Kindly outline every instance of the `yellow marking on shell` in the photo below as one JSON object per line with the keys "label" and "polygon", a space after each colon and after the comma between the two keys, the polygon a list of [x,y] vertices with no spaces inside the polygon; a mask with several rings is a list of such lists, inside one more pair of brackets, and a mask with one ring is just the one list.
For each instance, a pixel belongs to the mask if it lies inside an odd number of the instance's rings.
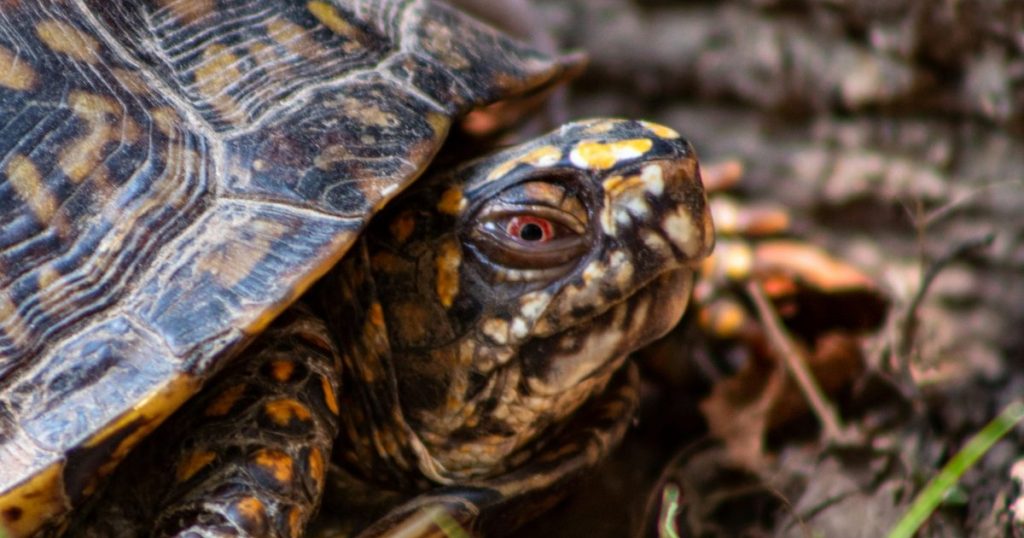
{"label": "yellow marking on shell", "polygon": [[64,461],[53,464],[14,487],[0,495],[0,531],[5,531],[11,538],[33,536],[43,525],[52,521],[70,509],[70,500],[66,497],[63,479]]}
{"label": "yellow marking on shell", "polygon": [[[106,156],[102,150],[104,146],[114,138],[114,126],[110,120],[110,116],[119,117],[121,110],[113,100],[107,97],[74,90],[70,95],[68,101],[76,116],[86,124],[85,133],[60,153],[58,161],[63,172],[71,181],[78,183],[99,166]],[[134,137],[138,137],[138,128],[135,126]],[[129,131],[125,129],[124,133],[130,135]]]}
{"label": "yellow marking on shell", "polygon": [[605,170],[615,166],[622,161],[635,159],[644,155],[653,147],[652,139],[642,138],[613,141],[607,143],[591,140],[580,141],[570,153],[570,161],[575,165],[581,168],[587,168],[595,170]]}
{"label": "yellow marking on shell", "polygon": [[294,418],[303,422],[308,422],[312,417],[311,413],[308,408],[298,401],[291,399],[279,399],[264,404],[264,412],[271,421],[280,426],[288,426]]}
{"label": "yellow marking on shell", "polygon": [[37,35],[44,44],[53,51],[63,54],[81,62],[94,63],[98,61],[99,43],[93,36],[79,29],[64,22],[55,20],[46,20],[37,24],[35,28]]}
{"label": "yellow marking on shell", "polygon": [[[37,279],[39,289],[46,289],[60,278],[60,273],[51,265],[47,265],[40,269]],[[0,319],[2,319],[1,315]]]}
{"label": "yellow marking on shell", "polygon": [[251,237],[244,240],[227,241],[218,248],[214,249],[199,262],[198,267],[202,270],[208,271],[220,284],[227,288],[232,288],[251,274],[252,270],[259,264],[272,249],[275,240],[285,235],[290,231],[286,223],[274,221],[254,220],[247,223],[247,230],[252,232]]}
{"label": "yellow marking on shell", "polygon": [[436,277],[436,291],[442,305],[447,308],[451,307],[459,291],[459,270],[461,263],[461,249],[457,240],[453,239],[443,242],[435,259]]}
{"label": "yellow marking on shell", "polygon": [[325,403],[330,412],[336,416],[340,414],[340,410],[335,392],[329,380],[326,376],[321,376],[321,385]]}
{"label": "yellow marking on shell", "polygon": [[392,220],[389,225],[389,230],[396,243],[401,244],[405,243],[415,230],[416,223],[415,216],[411,211],[403,211],[400,215]]}
{"label": "yellow marking on shell", "polygon": [[309,470],[311,476],[317,485],[318,489],[323,486],[326,473],[326,468],[323,454],[318,447],[311,447],[308,458]]}
{"label": "yellow marking on shell", "polygon": [[171,107],[157,107],[150,110],[150,114],[156,127],[163,135],[172,140],[177,138],[177,129],[181,122],[181,118],[177,111]]}
{"label": "yellow marking on shell", "polygon": [[295,369],[295,365],[292,361],[284,359],[276,359],[270,362],[271,375],[276,381],[283,382],[287,382],[291,377]]}
{"label": "yellow marking on shell", "polygon": [[549,167],[559,162],[562,158],[562,154],[561,150],[554,146],[546,145],[534,149],[524,154],[504,162],[498,165],[489,172],[486,178],[488,182],[499,178],[507,174],[520,164],[526,164],[538,167]]}
{"label": "yellow marking on shell", "polygon": [[201,470],[216,459],[216,453],[209,450],[197,450],[190,453],[180,461],[177,467],[175,477],[177,482],[181,483],[190,479]]}
{"label": "yellow marking on shell", "polygon": [[657,136],[666,139],[675,139],[680,138],[680,134],[672,128],[656,123],[645,121],[640,121],[640,124]]}
{"label": "yellow marking on shell", "polygon": [[465,208],[467,203],[463,196],[462,189],[457,186],[451,186],[442,195],[437,207],[438,211],[453,216],[460,214]]}
{"label": "yellow marking on shell", "polygon": [[354,39],[362,33],[341,17],[334,7],[326,2],[315,0],[307,3],[307,8],[313,15],[318,20],[326,27],[336,34],[342,36]]}
{"label": "yellow marking on shell", "polygon": [[34,69],[26,62],[8,49],[0,45],[0,85],[7,88],[18,91],[23,91],[31,89],[35,86],[38,80],[38,76]]}
{"label": "yellow marking on shell", "polygon": [[293,465],[292,458],[286,453],[282,451],[274,449],[262,449],[252,454],[252,461],[271,475],[279,484],[288,484],[292,482],[293,476]]}
{"label": "yellow marking on shell", "polygon": [[[378,104],[362,99],[358,99],[354,97],[340,97],[340,104],[347,118],[355,120],[362,125],[368,125],[383,128],[396,126],[400,124],[398,117],[393,113],[383,109]],[[372,139],[366,141],[372,144]]]}
{"label": "yellow marking on shell", "polygon": [[176,18],[185,23],[192,23],[203,17],[213,13],[216,8],[214,0],[158,0],[158,4],[162,7],[170,11]]}
{"label": "yellow marking on shell", "polygon": [[292,22],[282,18],[274,18],[266,22],[268,36],[279,45],[295,55],[307,57],[313,54],[319,47],[315,41],[311,39],[306,30],[302,27]]}
{"label": "yellow marking on shell", "polygon": [[661,227],[669,238],[687,257],[694,258],[699,255],[704,239],[703,231],[696,228],[687,207],[680,206],[676,210],[669,213],[662,221]]}
{"label": "yellow marking on shell", "polygon": [[240,383],[222,391],[204,410],[204,415],[209,417],[226,416],[244,393],[246,388],[246,384]]}
{"label": "yellow marking on shell", "polygon": [[227,91],[231,85],[241,79],[242,75],[238,66],[239,59],[223,45],[216,44],[208,46],[203,54],[203,63],[195,69],[194,74],[197,87],[202,94],[225,119],[236,119],[242,112],[239,105]]}
{"label": "yellow marking on shell", "polygon": [[112,68],[111,73],[116,80],[126,89],[130,92],[137,95],[142,95],[150,93],[151,88],[142,78],[139,73],[133,70],[121,68]]}
{"label": "yellow marking on shell", "polygon": [[57,201],[45,184],[42,177],[34,163],[26,156],[16,154],[11,156],[6,167],[6,172],[9,184],[13,187],[14,191],[30,208],[38,221],[45,224],[50,222],[58,207]]}

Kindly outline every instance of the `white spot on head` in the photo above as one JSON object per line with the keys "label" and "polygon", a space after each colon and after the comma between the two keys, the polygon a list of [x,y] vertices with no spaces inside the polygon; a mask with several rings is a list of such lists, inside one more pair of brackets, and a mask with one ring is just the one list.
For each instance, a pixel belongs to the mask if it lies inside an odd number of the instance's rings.
{"label": "white spot on head", "polygon": [[523,295],[520,301],[520,311],[523,317],[532,321],[538,319],[543,313],[552,299],[551,294],[546,292],[533,292]]}
{"label": "white spot on head", "polygon": [[508,338],[508,324],[505,320],[497,318],[485,320],[482,326],[482,332],[495,343],[499,345],[503,345],[507,344]]}
{"label": "white spot on head", "polygon": [[669,239],[687,256],[693,258],[699,255],[703,238],[702,230],[697,229],[686,207],[680,207],[667,215],[662,222],[662,227]]}
{"label": "white spot on head", "polygon": [[511,336],[518,340],[524,339],[529,333],[528,327],[526,321],[520,317],[516,317],[512,323],[510,331]]}
{"label": "white spot on head", "polygon": [[644,167],[641,172],[641,178],[644,182],[645,188],[649,193],[655,196],[659,196],[663,193],[664,185],[663,175],[661,166],[655,164],[651,164]]}

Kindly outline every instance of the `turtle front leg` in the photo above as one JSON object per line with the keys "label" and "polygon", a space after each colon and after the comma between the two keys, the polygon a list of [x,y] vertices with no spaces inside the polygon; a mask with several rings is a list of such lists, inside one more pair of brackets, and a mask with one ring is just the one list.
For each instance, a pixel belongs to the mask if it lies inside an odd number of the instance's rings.
{"label": "turtle front leg", "polygon": [[300,306],[292,308],[224,371],[125,462],[87,523],[72,529],[72,534],[91,536],[248,536],[299,537],[321,501],[326,470],[338,425],[339,358],[323,323]]}
{"label": "turtle front leg", "polygon": [[527,463],[503,475],[487,480],[469,482],[456,486],[438,488],[422,494],[400,505],[360,534],[359,538],[398,535],[415,537],[452,536],[451,526],[455,524],[473,535],[488,536],[505,535],[541,514],[563,499],[574,482],[607,458],[608,453],[618,445],[631,423],[639,402],[639,376],[637,367],[630,362],[611,381],[605,391],[583,407],[570,424],[537,450],[526,450],[520,455]]}

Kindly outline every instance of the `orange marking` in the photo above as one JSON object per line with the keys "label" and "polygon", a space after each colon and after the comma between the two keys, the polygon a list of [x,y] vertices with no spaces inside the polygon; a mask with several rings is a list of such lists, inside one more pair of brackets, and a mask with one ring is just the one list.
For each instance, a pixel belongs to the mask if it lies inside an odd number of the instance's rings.
{"label": "orange marking", "polygon": [[311,413],[308,408],[296,400],[288,399],[280,399],[269,402],[265,404],[264,409],[268,417],[276,424],[280,426],[288,426],[294,418],[301,421],[306,422],[311,420]]}
{"label": "orange marking", "polygon": [[436,273],[436,291],[443,306],[450,307],[459,291],[459,269],[461,262],[461,252],[459,243],[455,240],[449,240],[442,244],[435,259]]}
{"label": "orange marking", "polygon": [[310,449],[309,458],[308,456],[309,462],[310,476],[314,479],[318,490],[323,487],[325,476],[325,464],[323,455],[319,448],[314,446]]}
{"label": "orange marking", "polygon": [[30,208],[38,221],[45,224],[50,222],[58,207],[56,199],[48,189],[34,163],[26,156],[15,154],[10,157],[6,169],[9,183],[17,194]]}
{"label": "orange marking", "polygon": [[254,463],[271,474],[278,483],[286,485],[291,483],[293,475],[293,465],[292,458],[286,453],[282,451],[273,449],[262,449],[253,454],[252,459]]}
{"label": "orange marking", "polygon": [[377,327],[385,327],[385,320],[384,315],[381,304],[378,302],[374,302],[369,309],[369,320],[371,324]]}
{"label": "orange marking", "polygon": [[23,91],[28,90],[34,87],[37,81],[37,74],[26,62],[13,53],[7,48],[0,46],[0,86],[6,87],[14,90]]}
{"label": "orange marking", "polygon": [[234,505],[234,509],[245,521],[248,525],[254,528],[260,528],[264,526],[266,522],[266,514],[264,505],[260,500],[254,497],[247,497],[237,501]]}
{"label": "orange marking", "polygon": [[216,458],[216,454],[212,451],[206,450],[202,450],[192,452],[179,462],[176,473],[176,479],[179,483],[187,481]]}
{"label": "orange marking", "polygon": [[333,388],[329,380],[326,376],[321,376],[321,381],[325,402],[329,410],[335,415],[339,415],[340,411],[334,389]]}
{"label": "orange marking", "polygon": [[294,363],[291,361],[283,359],[274,359],[270,364],[272,377],[279,382],[287,382],[291,377],[294,371],[295,367]]}
{"label": "orange marking", "polygon": [[210,417],[223,416],[227,415],[244,393],[246,388],[246,384],[242,383],[233,386],[225,390],[211,402],[209,406],[204,410],[204,415]]}
{"label": "orange marking", "polygon": [[53,51],[64,54],[76,60],[88,63],[95,63],[98,59],[99,43],[93,36],[79,29],[61,21],[53,20],[47,20],[36,25],[36,33],[42,42]]}
{"label": "orange marking", "polygon": [[288,516],[289,532],[289,536],[292,537],[297,538],[301,536],[303,532],[302,510],[298,507],[293,507],[289,512]]}
{"label": "orange marking", "polygon": [[397,243],[401,244],[405,243],[415,230],[415,217],[411,211],[406,211],[401,213],[398,217],[391,221],[389,228],[391,234]]}
{"label": "orange marking", "polygon": [[466,202],[463,196],[461,188],[457,186],[453,186],[446,190],[442,195],[441,199],[436,208],[443,213],[450,215],[457,215],[466,207]]}
{"label": "orange marking", "polygon": [[609,169],[621,161],[638,158],[651,149],[653,142],[649,139],[641,138],[616,141],[606,143],[590,140],[580,141],[570,154],[570,159],[577,167],[599,170]]}

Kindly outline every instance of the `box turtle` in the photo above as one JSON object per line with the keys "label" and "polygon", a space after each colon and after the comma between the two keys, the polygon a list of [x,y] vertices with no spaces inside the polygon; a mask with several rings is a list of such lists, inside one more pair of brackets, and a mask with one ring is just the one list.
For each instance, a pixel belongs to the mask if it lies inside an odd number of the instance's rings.
{"label": "box turtle", "polygon": [[[543,509],[568,480],[593,466],[624,433],[636,402],[636,374],[625,357],[675,324],[687,304],[693,265],[710,251],[713,234],[694,151],[673,129],[637,120],[590,120],[570,124],[535,140],[459,164],[440,166],[403,193],[433,162],[455,121],[475,107],[537,93],[578,68],[579,57],[548,57],[439,3],[422,0],[121,0],[4,0],[0,9],[0,527],[9,536],[62,533],[102,535],[300,535],[330,485],[334,502],[367,500],[359,491],[395,491],[389,513],[363,523],[370,535],[401,527],[423,506],[442,505],[466,525],[502,530]],[[346,490],[328,478],[328,468],[343,470],[354,485]]]}

